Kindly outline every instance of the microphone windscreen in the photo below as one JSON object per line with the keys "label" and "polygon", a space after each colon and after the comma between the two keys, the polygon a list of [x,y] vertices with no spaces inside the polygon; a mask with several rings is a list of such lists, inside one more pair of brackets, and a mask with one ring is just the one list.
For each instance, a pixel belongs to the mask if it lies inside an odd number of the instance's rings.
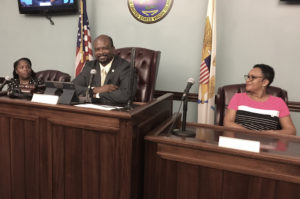
{"label": "microphone windscreen", "polygon": [[187,82],[193,84],[195,83],[195,80],[193,78],[189,78]]}

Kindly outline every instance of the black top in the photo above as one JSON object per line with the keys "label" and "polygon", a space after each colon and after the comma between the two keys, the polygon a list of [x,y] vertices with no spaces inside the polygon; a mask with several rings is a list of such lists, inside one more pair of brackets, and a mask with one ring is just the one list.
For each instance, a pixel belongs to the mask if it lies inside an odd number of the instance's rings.
{"label": "black top", "polygon": [[29,84],[25,84],[27,85],[20,84],[20,80],[18,79],[11,79],[9,83],[8,82],[7,94],[9,97],[26,98],[31,98],[33,93],[43,93],[45,88],[44,82],[43,81],[36,78],[31,77],[30,81],[29,79]]}

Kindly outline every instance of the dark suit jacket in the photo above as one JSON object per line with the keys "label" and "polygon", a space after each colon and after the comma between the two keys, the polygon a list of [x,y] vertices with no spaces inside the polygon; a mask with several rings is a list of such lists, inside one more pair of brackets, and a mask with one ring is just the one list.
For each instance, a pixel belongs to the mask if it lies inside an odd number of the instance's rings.
{"label": "dark suit jacket", "polygon": [[[135,97],[136,87],[136,77],[134,73],[134,78],[133,91],[131,92],[129,91],[130,81],[130,65],[127,61],[123,59],[118,56],[115,56],[110,69],[106,77],[104,84],[113,84],[119,87],[119,89],[115,91],[111,92],[103,93],[100,94],[100,102],[107,103],[120,103],[122,104],[127,103],[130,98],[130,94]],[[92,82],[92,87],[99,87],[101,84],[100,66],[98,60],[94,60],[86,63],[81,73],[73,80],[76,90],[77,95],[85,96],[90,79],[90,73],[91,69],[96,69],[97,72]]]}

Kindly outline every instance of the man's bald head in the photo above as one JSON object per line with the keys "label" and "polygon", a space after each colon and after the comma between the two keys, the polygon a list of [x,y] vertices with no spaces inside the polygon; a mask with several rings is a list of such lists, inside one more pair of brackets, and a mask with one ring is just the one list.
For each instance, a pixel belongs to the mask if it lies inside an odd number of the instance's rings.
{"label": "man's bald head", "polygon": [[100,35],[95,39],[93,43],[94,47],[94,55],[97,60],[104,66],[105,66],[113,59],[114,55],[115,49],[112,38],[110,36],[106,35]]}
{"label": "man's bald head", "polygon": [[99,36],[94,40],[94,44],[97,40],[104,40],[109,42],[111,47],[115,48],[113,42],[112,38],[110,36],[103,34]]}

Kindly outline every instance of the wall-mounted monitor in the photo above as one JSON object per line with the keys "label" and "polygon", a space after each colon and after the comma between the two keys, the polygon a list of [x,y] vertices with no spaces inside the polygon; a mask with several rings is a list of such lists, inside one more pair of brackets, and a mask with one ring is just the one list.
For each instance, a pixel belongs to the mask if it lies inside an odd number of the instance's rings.
{"label": "wall-mounted monitor", "polygon": [[22,14],[40,14],[59,13],[64,13],[62,14],[69,13],[77,13],[78,11],[78,0],[17,0],[18,2],[19,8],[19,12]]}

